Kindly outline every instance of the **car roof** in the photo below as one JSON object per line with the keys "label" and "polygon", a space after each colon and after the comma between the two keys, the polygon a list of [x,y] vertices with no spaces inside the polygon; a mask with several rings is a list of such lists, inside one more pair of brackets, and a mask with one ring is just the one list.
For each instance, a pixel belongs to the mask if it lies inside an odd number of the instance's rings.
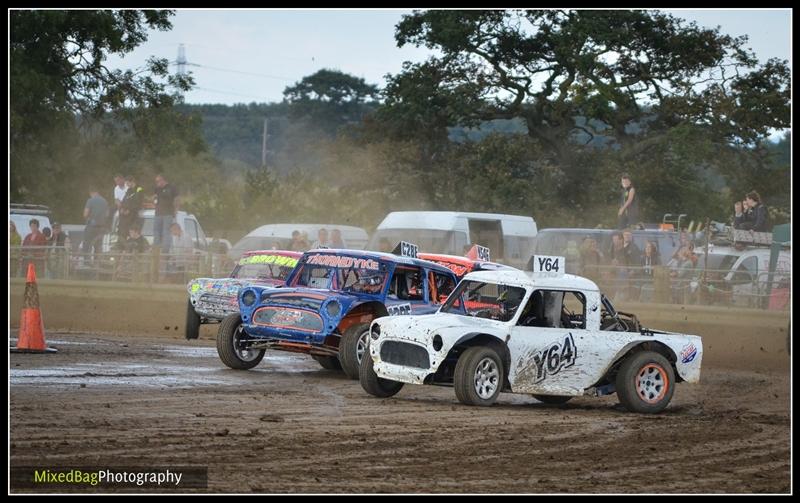
{"label": "car roof", "polygon": [[489,271],[478,271],[467,274],[463,279],[468,280],[502,284],[527,288],[545,288],[599,292],[598,286],[592,281],[584,277],[570,274],[558,274],[526,272],[510,268],[501,270]]}
{"label": "car roof", "polygon": [[[461,212],[449,211],[398,211],[387,214],[376,230],[409,229],[420,229],[449,230],[453,229],[457,218],[465,218],[475,220],[498,220],[503,224],[504,234],[511,235],[527,235],[523,230],[535,236],[537,229],[535,221],[531,216],[490,213]],[[504,224],[517,224],[517,226],[511,226],[507,231]],[[519,224],[523,226],[518,229]]]}
{"label": "car roof", "polygon": [[492,268],[511,268],[511,266],[489,261],[474,260],[467,257],[454,255],[429,253],[423,252],[416,255],[421,259],[431,261],[437,261],[446,262],[472,268],[475,267],[479,267],[488,266]]}
{"label": "car roof", "polygon": [[421,259],[396,255],[389,253],[375,251],[371,251],[347,249],[336,249],[325,248],[321,249],[314,249],[304,252],[307,254],[320,254],[341,255],[362,258],[369,258],[406,265],[412,265],[427,268],[439,272],[445,272],[449,274],[454,274],[450,269],[436,263]]}

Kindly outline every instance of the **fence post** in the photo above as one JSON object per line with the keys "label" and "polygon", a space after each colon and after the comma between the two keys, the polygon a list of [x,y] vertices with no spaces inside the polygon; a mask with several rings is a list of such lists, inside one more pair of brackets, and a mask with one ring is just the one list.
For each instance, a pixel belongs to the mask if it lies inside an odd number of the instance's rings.
{"label": "fence post", "polygon": [[160,279],[160,247],[154,246],[152,249],[151,277],[151,283],[158,283]]}
{"label": "fence post", "polygon": [[654,297],[654,302],[663,304],[670,303],[671,299],[671,290],[669,270],[666,266],[656,266],[654,269],[653,279]]}

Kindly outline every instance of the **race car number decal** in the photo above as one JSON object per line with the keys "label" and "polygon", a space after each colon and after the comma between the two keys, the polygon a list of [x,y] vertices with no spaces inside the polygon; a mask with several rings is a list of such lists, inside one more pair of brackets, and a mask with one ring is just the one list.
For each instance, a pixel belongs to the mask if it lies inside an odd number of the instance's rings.
{"label": "race car number decal", "polygon": [[536,376],[534,382],[538,383],[544,380],[547,376],[556,374],[565,368],[570,367],[576,363],[577,351],[572,334],[570,332],[564,339],[562,344],[555,344],[535,354],[533,358],[536,369]]}
{"label": "race car number decal", "polygon": [[388,315],[392,316],[403,315],[411,315],[411,303],[401,304],[387,306]]}

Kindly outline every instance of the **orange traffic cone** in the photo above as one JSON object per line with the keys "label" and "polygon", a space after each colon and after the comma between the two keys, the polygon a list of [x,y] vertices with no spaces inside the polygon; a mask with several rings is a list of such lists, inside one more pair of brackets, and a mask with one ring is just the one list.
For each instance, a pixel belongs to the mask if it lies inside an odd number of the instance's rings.
{"label": "orange traffic cone", "polygon": [[24,299],[24,303],[21,314],[19,334],[16,348],[11,348],[11,352],[38,353],[43,353],[56,352],[56,348],[50,348],[46,347],[43,322],[40,311],[39,304],[39,299],[34,264],[29,262],[28,266]]}

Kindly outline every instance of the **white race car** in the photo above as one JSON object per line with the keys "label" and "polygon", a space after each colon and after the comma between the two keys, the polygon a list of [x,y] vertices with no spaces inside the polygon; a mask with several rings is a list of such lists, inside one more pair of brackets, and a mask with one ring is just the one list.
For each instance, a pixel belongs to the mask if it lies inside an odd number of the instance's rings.
{"label": "white race car", "polygon": [[664,409],[671,400],[676,382],[699,382],[703,343],[699,336],[644,329],[633,314],[617,312],[595,283],[585,278],[563,273],[564,257],[534,257],[534,273],[527,273],[517,270],[480,271],[466,275],[436,314],[424,316],[384,317],[374,320],[370,328],[369,358],[361,359],[360,381],[366,392],[379,397],[388,397],[397,393],[405,383],[452,385],[459,401],[466,404],[488,406],[495,402],[500,392],[531,394],[544,403],[563,403],[575,396],[587,395],[600,396],[616,392],[622,405],[631,412],[655,413]]}

